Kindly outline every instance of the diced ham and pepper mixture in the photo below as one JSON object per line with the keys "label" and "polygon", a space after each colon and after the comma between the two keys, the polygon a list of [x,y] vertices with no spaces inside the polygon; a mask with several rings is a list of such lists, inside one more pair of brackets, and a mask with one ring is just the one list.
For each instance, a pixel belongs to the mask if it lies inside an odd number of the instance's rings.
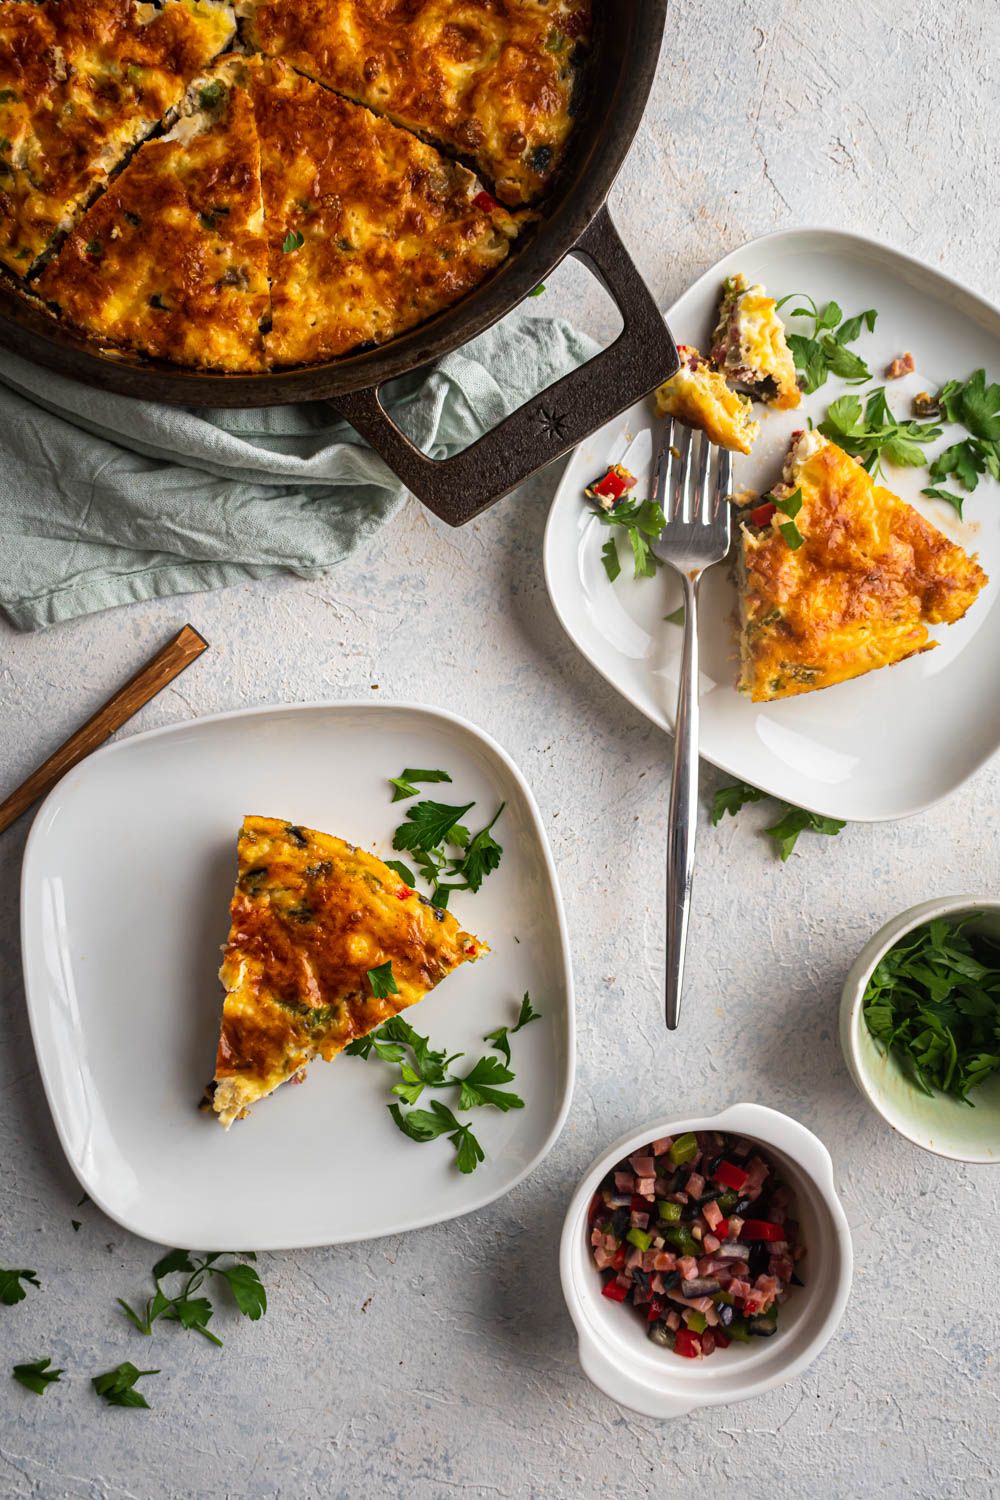
{"label": "diced ham and pepper mixture", "polygon": [[602,1295],[618,1302],[631,1301],[647,1320],[649,1338],[684,1358],[700,1358],[755,1336],[768,1337],[776,1333],[779,1308],[800,1281],[795,1269],[806,1252],[794,1214],[794,1197],[765,1153],[751,1141],[717,1132],[686,1133],[657,1140],[629,1157],[608,1174],[593,1197],[589,1213],[590,1240],[595,1263],[604,1278]]}

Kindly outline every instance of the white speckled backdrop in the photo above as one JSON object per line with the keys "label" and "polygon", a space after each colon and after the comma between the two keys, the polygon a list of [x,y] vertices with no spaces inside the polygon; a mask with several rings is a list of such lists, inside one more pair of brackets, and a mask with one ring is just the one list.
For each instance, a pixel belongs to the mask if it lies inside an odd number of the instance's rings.
{"label": "white speckled backdrop", "polygon": [[[143,1295],[154,1252],[78,1201],[40,1093],[20,984],[17,896],[27,819],[0,840],[0,1264],[36,1266],[44,1288],[0,1315],[0,1495],[103,1500],[173,1496],[637,1496],[699,1493],[785,1500],[832,1496],[983,1497],[998,1494],[997,1174],[936,1161],[893,1137],[852,1089],[837,1046],[835,1006],[846,966],[872,930],[900,908],[934,894],[999,887],[996,763],[932,813],[894,826],[851,826],[836,840],[805,836],[788,866],[773,859],[758,808],[701,835],[684,1030],[668,1040],[661,1022],[661,900],[669,744],[605,685],[564,640],[546,599],[539,556],[556,468],[459,534],[444,529],[414,505],[365,553],[320,582],[280,581],[120,610],[23,638],[0,626],[0,789],[14,784],[187,617],[207,635],[213,649],[125,732],[251,703],[367,695],[421,699],[466,713],[509,748],[537,792],[560,869],[575,954],[579,1020],[579,1084],[566,1131],[542,1168],[506,1200],[465,1221],[376,1244],[263,1257],[271,1309],[259,1325],[223,1315],[223,1352],[173,1326],[144,1341],[116,1313],[114,1297]],[[649,113],[612,199],[619,226],[663,305],[724,251],[765,230],[818,221],[879,235],[997,297],[997,69],[1000,11],[993,0],[770,0],[677,0]],[[858,1272],[842,1331],[805,1378],[758,1401],[660,1426],[617,1409],[580,1376],[557,1281],[557,1241],[564,1204],[577,1174],[606,1141],[655,1109],[697,1110],[754,1098],[796,1114],[830,1145],[854,1235]],[[102,1407],[87,1378],[124,1358],[160,1368],[147,1414]],[[583,270],[570,267],[530,309],[561,312],[606,338],[615,326]],[[40,1400],[15,1385],[2,1366],[49,1355],[70,1374]]]}

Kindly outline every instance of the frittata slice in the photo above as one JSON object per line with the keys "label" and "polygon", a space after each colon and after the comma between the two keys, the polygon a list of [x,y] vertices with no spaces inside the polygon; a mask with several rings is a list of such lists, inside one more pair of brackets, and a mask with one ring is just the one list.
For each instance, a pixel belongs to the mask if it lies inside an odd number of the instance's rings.
{"label": "frittata slice", "polygon": [[680,367],[674,375],[658,388],[655,395],[657,412],[662,416],[671,415],[689,426],[704,431],[712,444],[748,455],[759,432],[759,424],[753,418],[749,399],[729,388],[723,375],[712,369],[710,362],[691,346],[678,345]]}
{"label": "frittata slice", "polygon": [[253,61],[254,110],[261,142],[264,205],[269,244],[272,323],[266,342],[271,361],[278,366],[315,362],[340,355],[360,345],[385,342],[468,293],[504,259],[520,226],[517,219],[481,192],[473,174],[391,123],[319,86],[279,61]]}
{"label": "frittata slice", "polygon": [[418,1001],[461,964],[489,952],[487,945],[461,929],[453,916],[419,896],[378,858],[336,837],[271,818],[247,816],[238,840],[238,877],[231,907],[231,928],[220,973],[225,992],[212,1106],[226,1128],[254,1103],[297,1074],[314,1058],[333,1059],[346,1045]]}
{"label": "frittata slice", "polygon": [[311,77],[476,163],[502,202],[512,205],[532,202],[545,188],[560,160],[573,124],[591,28],[591,0],[415,0],[246,0],[240,5],[250,43],[269,55],[281,56]]}
{"label": "frittata slice", "polygon": [[35,4],[20,0],[0,2],[0,261],[23,276],[60,233],[68,229],[123,159],[180,100],[188,83],[230,41],[236,25],[232,10],[224,0],[164,0],[159,8],[133,0],[50,0]]}
{"label": "frittata slice", "polygon": [[36,289],[65,319],[102,339],[159,358],[202,367],[232,370],[260,370],[266,365],[261,324],[268,312],[267,245],[264,233],[259,149],[250,94],[239,84],[247,69],[243,57],[224,60],[194,84],[184,103],[184,112],[168,135],[147,143],[85,215],[38,279]]}
{"label": "frittata slice", "polygon": [[927,626],[960,620],[989,580],[977,562],[893,492],[878,484],[852,457],[814,431],[795,435],[776,499],[788,502],[785,512],[766,503],[752,512],[757,524],[742,524],[740,549],[741,659],[740,689],[757,702],[778,699],[834,685],[933,648]]}
{"label": "frittata slice", "polygon": [[790,409],[799,406],[801,398],[793,357],[787,343],[784,326],[778,315],[776,303],[758,282],[748,287],[742,273],[725,280],[711,354],[712,361],[737,388],[777,409]]}

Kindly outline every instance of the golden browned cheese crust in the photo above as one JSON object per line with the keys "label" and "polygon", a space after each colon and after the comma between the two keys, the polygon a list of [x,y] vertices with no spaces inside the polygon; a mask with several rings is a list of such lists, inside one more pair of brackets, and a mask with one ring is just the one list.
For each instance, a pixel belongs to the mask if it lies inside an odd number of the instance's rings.
{"label": "golden browned cheese crust", "polygon": [[122,159],[180,99],[188,82],[227,42],[235,29],[231,11],[212,0],[165,0],[160,10],[128,0],[52,0],[48,3],[8,0],[0,5],[0,260],[23,275],[59,232],[69,227]]}
{"label": "golden browned cheese crust", "polygon": [[[353,1039],[364,1035],[422,998],[459,965],[489,951],[486,945],[460,928],[455,918],[410,890],[380,859],[335,837],[270,818],[250,816],[244,820],[238,843],[238,877],[231,907],[231,927],[220,975],[226,990],[216,1068],[213,1107],[227,1126],[253,1103],[299,1072],[315,1056],[331,1060]],[[375,999],[369,971],[390,962],[398,993]]]}
{"label": "golden browned cheese crust", "polygon": [[927,624],[954,623],[964,615],[988,580],[979,563],[891,491],[877,484],[855,460],[833,444],[809,432],[794,442],[784,485],[774,492],[782,498],[800,489],[802,506],[793,521],[804,542],[794,551],[779,528],[788,521],[780,511],[761,529],[743,525],[741,539],[741,686],[756,702],[777,699],[834,685],[933,647]]}
{"label": "golden browned cheese crust", "polygon": [[366,343],[382,343],[467,294],[505,257],[519,224],[505,209],[475,203],[478,185],[472,174],[403,130],[315,84],[281,62],[253,60],[253,95],[262,155],[263,194],[269,249],[272,325],[266,341],[270,361],[277,366],[321,361]]}
{"label": "golden browned cheese crust", "polygon": [[267,253],[260,196],[260,156],[250,96],[236,81],[246,66],[241,58],[223,63],[193,87],[189,100],[192,111],[167,137],[146,143],[84,217],[35,284],[40,295],[59,308],[64,318],[107,341],[180,363],[229,370],[263,369],[265,360],[260,324],[268,309]]}
{"label": "golden browned cheese crust", "polygon": [[279,55],[327,85],[473,160],[494,186],[500,200],[513,205],[530,202],[543,191],[557,165],[570,132],[591,24],[589,0],[340,0],[248,0],[248,40],[264,52]]}

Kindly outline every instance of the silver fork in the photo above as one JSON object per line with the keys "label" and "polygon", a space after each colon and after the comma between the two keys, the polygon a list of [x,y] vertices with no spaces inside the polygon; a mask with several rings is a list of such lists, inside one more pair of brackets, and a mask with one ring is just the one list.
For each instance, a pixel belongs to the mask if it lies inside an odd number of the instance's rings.
{"label": "silver fork", "polygon": [[[702,435],[696,445],[691,429],[669,420],[657,459],[654,494],[666,517],[666,526],[651,546],[655,556],[679,573],[684,593],[684,632],[674,734],[674,762],[669,809],[666,878],[666,936],[665,1001],[666,1027],[671,1030],[678,1026],[692,882],[698,803],[699,681],[697,618],[697,592],[704,569],[725,558],[730,546],[730,506],[726,498],[732,491],[732,454],[722,449],[714,466],[712,445]],[[692,448],[698,448],[696,471],[692,459]]]}

